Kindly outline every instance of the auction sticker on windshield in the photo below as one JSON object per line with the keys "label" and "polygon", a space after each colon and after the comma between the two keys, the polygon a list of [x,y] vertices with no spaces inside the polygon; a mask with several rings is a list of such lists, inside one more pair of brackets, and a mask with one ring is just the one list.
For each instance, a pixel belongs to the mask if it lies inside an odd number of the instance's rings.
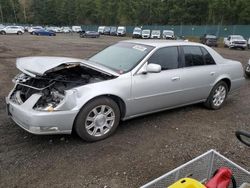
{"label": "auction sticker on windshield", "polygon": [[133,49],[134,49],[144,52],[146,49],[147,51],[147,48],[143,46],[139,45],[135,45],[134,47],[133,45]]}

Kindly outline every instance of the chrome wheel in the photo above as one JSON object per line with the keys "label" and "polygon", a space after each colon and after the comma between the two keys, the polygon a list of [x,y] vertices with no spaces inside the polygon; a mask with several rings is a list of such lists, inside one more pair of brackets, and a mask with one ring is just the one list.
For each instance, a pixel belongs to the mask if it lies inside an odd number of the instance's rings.
{"label": "chrome wheel", "polygon": [[250,65],[247,65],[246,70],[245,71],[249,73],[250,73]]}
{"label": "chrome wheel", "polygon": [[225,86],[221,85],[219,85],[219,86],[215,91],[213,97],[213,102],[214,106],[219,107],[224,101],[226,97],[226,93],[227,93]]}
{"label": "chrome wheel", "polygon": [[98,137],[102,136],[106,134],[110,131],[114,124],[115,120],[115,113],[113,109],[109,106],[105,105],[101,105],[94,108],[89,112],[85,121],[85,127],[87,131],[88,134],[92,136]]}

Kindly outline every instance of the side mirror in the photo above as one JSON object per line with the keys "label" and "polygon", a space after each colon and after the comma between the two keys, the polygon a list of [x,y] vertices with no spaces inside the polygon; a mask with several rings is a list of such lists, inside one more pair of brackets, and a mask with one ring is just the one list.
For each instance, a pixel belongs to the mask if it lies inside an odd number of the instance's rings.
{"label": "side mirror", "polygon": [[245,131],[236,131],[236,133],[235,133],[237,138],[243,143],[248,146],[250,147],[250,133]]}
{"label": "side mirror", "polygon": [[146,68],[146,71],[149,73],[157,73],[161,72],[161,66],[157,64],[155,64],[151,63],[153,64],[148,64]]}

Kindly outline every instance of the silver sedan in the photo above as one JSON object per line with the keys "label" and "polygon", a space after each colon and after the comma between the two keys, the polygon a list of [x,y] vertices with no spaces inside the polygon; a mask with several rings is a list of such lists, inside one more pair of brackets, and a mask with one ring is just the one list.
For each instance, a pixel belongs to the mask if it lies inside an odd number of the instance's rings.
{"label": "silver sedan", "polygon": [[204,103],[207,108],[216,110],[222,107],[228,94],[240,88],[244,81],[242,63],[224,58],[211,48],[201,44],[181,41],[132,40],[120,42],[104,49],[87,60],[62,57],[27,57],[17,59],[17,68],[22,72],[12,80],[16,84],[6,99],[8,113],[18,125],[29,132],[36,134],[69,134],[74,130],[83,139],[89,141],[95,141],[103,139],[114,133],[120,121],[164,110],[197,103]]}

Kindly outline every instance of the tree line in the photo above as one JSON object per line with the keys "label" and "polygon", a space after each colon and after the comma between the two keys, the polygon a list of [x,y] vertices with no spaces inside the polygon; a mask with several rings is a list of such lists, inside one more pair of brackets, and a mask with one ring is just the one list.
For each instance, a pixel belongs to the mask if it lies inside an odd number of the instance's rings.
{"label": "tree line", "polygon": [[154,24],[165,25],[185,25],[190,24],[195,25],[214,24],[212,25],[222,24],[226,25],[243,24],[250,24],[250,0],[0,0],[0,22],[5,23],[41,24],[44,25],[56,25],[60,26],[65,25],[87,24],[102,25],[150,25]]}

